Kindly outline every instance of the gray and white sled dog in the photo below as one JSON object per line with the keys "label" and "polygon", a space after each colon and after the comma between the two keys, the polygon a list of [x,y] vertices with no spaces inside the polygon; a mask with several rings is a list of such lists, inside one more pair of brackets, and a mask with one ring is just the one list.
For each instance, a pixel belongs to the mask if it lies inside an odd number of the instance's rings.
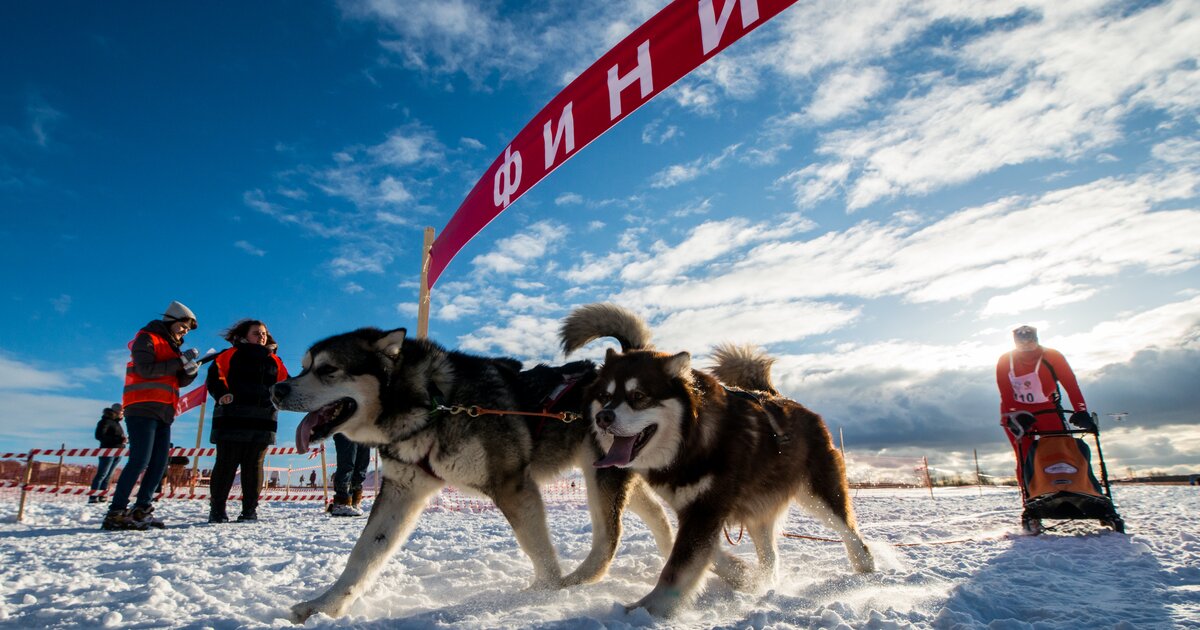
{"label": "gray and white sled dog", "polygon": [[[579,412],[583,386],[597,374],[594,363],[583,361],[559,367],[540,366],[523,372],[517,360],[479,357],[447,349],[427,339],[409,339],[404,328],[389,331],[367,327],[320,341],[307,350],[299,375],[273,385],[272,398],[279,409],[308,412],[296,431],[297,448],[307,449],[309,443],[339,432],[355,442],[378,447],[383,481],[366,524],[338,580],[320,596],[292,607],[292,620],[299,623],[319,612],[337,618],[369,588],[390,556],[408,538],[429,498],[447,484],[491,498],[511,525],[520,547],[533,562],[533,587],[553,588],[594,581],[604,576],[619,543],[622,510],[627,506],[648,524],[664,556],[671,546],[671,527],[662,506],[632,471],[597,469],[591,465],[602,453],[588,423],[515,415],[475,415],[471,407],[510,411],[540,411],[549,408]],[[554,478],[571,465],[583,469],[594,533],[591,551],[575,571],[563,577],[550,537],[538,482]],[[632,347],[644,344],[649,331],[626,327],[619,331]]]}
{"label": "gray and white sled dog", "polygon": [[[616,467],[638,471],[677,513],[679,522],[674,546],[653,590],[629,608],[643,607],[656,616],[668,616],[687,604],[709,566],[735,589],[754,589],[775,579],[778,529],[792,499],[841,537],[856,572],[872,572],[874,560],[856,529],[843,463],[821,418],[800,404],[780,395],[770,383],[771,358],[749,348],[719,346],[713,372],[728,385],[746,389],[729,389],[709,373],[692,368],[689,352],[661,353],[648,346],[622,342],[622,352],[610,348],[598,375],[584,393],[583,408],[607,454],[594,465],[604,469]],[[609,323],[636,315],[614,304],[592,304],[575,309],[563,322],[560,341],[568,355],[594,339],[614,336]],[[722,528],[741,524],[747,529],[756,547],[758,569],[719,548]]]}

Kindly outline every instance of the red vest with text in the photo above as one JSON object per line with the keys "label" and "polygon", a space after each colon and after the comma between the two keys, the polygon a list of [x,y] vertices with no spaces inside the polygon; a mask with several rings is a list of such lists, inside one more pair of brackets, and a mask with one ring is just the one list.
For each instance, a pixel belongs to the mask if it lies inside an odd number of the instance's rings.
{"label": "red vest with text", "polygon": [[[138,403],[155,402],[174,406],[179,398],[179,384],[176,371],[157,378],[144,378],[137,373],[132,358],[127,364],[122,403],[125,408]],[[164,362],[181,356],[180,352],[165,339],[154,333],[143,330],[138,333],[148,335],[152,341],[156,362]],[[131,349],[136,338],[128,344]]]}

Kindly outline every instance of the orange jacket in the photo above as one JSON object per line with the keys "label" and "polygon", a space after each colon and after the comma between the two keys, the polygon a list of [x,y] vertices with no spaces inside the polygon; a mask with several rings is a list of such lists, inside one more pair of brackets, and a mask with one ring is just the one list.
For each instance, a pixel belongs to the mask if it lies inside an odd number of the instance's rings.
{"label": "orange jacket", "polygon": [[[138,374],[132,359],[127,363],[125,381],[122,400],[124,408],[139,403],[155,402],[174,406],[178,399],[180,384],[177,372],[173,371],[157,377],[145,377]],[[181,358],[181,354],[177,348],[160,335],[144,329],[139,331],[139,335],[147,335],[153,343],[154,357],[155,362],[159,363]],[[137,338],[127,344],[131,349]]]}

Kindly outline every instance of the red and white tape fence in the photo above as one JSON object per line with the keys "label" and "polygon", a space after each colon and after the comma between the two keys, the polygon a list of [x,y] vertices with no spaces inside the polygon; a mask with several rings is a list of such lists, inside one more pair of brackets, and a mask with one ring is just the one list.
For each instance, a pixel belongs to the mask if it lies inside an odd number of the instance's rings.
{"label": "red and white tape fence", "polygon": [[[92,457],[103,456],[128,456],[130,450],[126,448],[60,448],[56,449],[32,449],[26,452],[0,453],[0,459],[25,459],[31,456]],[[187,448],[181,447],[174,447],[169,450],[169,456],[185,456],[212,457],[216,455],[216,447]],[[268,447],[266,455],[305,455],[314,456],[320,453],[320,448],[313,448],[303,452],[293,447]]]}

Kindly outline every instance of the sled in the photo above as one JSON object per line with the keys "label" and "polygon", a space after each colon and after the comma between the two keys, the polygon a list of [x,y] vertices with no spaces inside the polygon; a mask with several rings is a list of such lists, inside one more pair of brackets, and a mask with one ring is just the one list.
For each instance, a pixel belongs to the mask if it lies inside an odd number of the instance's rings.
{"label": "sled", "polygon": [[[1124,522],[1116,510],[1100,444],[1097,415],[1092,413],[1093,428],[1044,431],[1033,430],[1028,433],[1034,441],[1025,457],[1022,493],[1025,498],[1021,524],[1026,531],[1035,535],[1043,531],[1042,520],[1099,520],[1101,525],[1124,534]],[[1101,477],[1098,481],[1092,471],[1088,444],[1076,435],[1089,434],[1094,439]]]}

